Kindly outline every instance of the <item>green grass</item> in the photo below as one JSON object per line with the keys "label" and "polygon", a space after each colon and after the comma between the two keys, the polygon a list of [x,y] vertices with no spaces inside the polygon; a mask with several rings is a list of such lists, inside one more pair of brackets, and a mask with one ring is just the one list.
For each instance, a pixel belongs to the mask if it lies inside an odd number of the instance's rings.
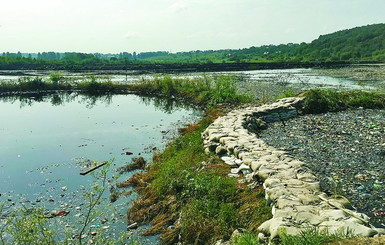
{"label": "green grass", "polygon": [[301,232],[299,235],[288,235],[284,233],[280,235],[280,244],[285,245],[319,245],[324,244],[335,241],[342,240],[348,238],[352,238],[352,236],[348,233],[350,232],[344,233],[334,233],[322,232],[314,228],[310,228]]}
{"label": "green grass", "polygon": [[259,243],[257,235],[256,235],[252,233],[243,233],[238,236],[234,237],[232,241],[231,240],[231,245],[258,245],[261,243]]}
{"label": "green grass", "polygon": [[358,91],[340,91],[328,89],[323,90],[319,89],[309,90],[306,95],[303,106],[304,113],[319,113],[340,111],[351,108],[356,108],[361,107],[369,109],[381,109],[385,108],[385,94],[380,92]]}
{"label": "green grass", "polygon": [[[152,226],[146,234],[162,233],[161,238],[164,244],[173,244],[179,236],[185,244],[209,244],[221,239],[229,239],[234,230],[241,227],[253,231],[262,223],[271,217],[271,210],[260,194],[263,188],[250,189],[244,184],[238,184],[236,179],[228,178],[229,167],[221,162],[216,156],[208,156],[204,153],[201,133],[213,121],[213,116],[207,116],[201,122],[190,126],[184,130],[182,135],[168,145],[164,152],[156,156],[147,173],[140,173],[133,177],[131,181],[137,188],[142,197],[135,202],[129,213],[129,222],[137,222],[142,223],[151,222]],[[176,227],[172,230],[166,228],[171,225]]]}
{"label": "green grass", "polygon": [[[280,235],[279,240],[272,244],[287,245],[318,245],[325,244],[353,237],[348,233],[350,232],[344,233],[335,233],[321,232],[314,228],[304,229],[299,235],[289,235],[284,232]],[[256,234],[252,233],[246,232],[232,238],[231,245],[255,245],[264,244],[259,242]]]}
{"label": "green grass", "polygon": [[212,106],[223,103],[239,104],[242,103],[252,102],[251,97],[243,94],[238,93],[236,85],[236,76],[229,75],[211,76],[204,76],[193,78],[174,78],[169,75],[157,76],[153,79],[146,79],[142,80],[136,85],[130,88],[143,93],[156,95],[161,94],[170,97],[175,96],[181,98],[183,98],[189,102],[205,106]]}

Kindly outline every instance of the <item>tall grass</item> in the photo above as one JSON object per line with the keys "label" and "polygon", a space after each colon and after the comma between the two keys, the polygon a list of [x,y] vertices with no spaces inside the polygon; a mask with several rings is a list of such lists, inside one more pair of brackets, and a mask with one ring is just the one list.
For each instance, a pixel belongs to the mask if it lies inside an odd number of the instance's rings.
{"label": "tall grass", "polygon": [[17,82],[4,82],[0,83],[0,92],[24,92],[31,91],[62,90],[66,90],[71,89],[72,85],[66,82],[59,82],[45,81],[40,77],[21,77],[23,78],[19,78]]}
{"label": "tall grass", "polygon": [[53,91],[79,91],[84,92],[90,94],[98,94],[110,92],[116,92],[127,91],[128,87],[127,85],[119,84],[112,83],[111,81],[99,81],[93,76],[89,76],[84,80],[79,82],[75,82],[64,79],[60,74],[54,73],[50,75],[49,79],[45,80],[40,77],[23,77],[19,78],[17,82],[4,82],[0,83],[0,93],[13,92],[30,92]]}
{"label": "tall grass", "polygon": [[135,90],[150,94],[160,94],[172,97],[173,96],[183,98],[193,103],[208,106],[213,106],[222,103],[227,103],[238,104],[252,101],[251,97],[238,93],[236,83],[236,76],[229,75],[209,76],[204,76],[193,78],[175,78],[168,75],[163,76],[157,76],[152,79],[144,79],[131,88]]}

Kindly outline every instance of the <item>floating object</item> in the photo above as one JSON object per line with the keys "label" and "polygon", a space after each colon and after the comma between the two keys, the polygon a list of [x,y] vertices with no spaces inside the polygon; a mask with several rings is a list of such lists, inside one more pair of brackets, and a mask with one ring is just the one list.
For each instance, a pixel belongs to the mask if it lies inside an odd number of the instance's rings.
{"label": "floating object", "polygon": [[104,162],[100,163],[100,164],[85,171],[79,174],[81,175],[85,175],[99,168],[107,163],[108,162]]}
{"label": "floating object", "polygon": [[64,210],[60,211],[54,215],[58,217],[61,216],[65,216],[69,214],[71,212]]}
{"label": "floating object", "polygon": [[127,226],[127,230],[135,229],[139,226],[138,225],[135,221],[135,223],[133,223]]}

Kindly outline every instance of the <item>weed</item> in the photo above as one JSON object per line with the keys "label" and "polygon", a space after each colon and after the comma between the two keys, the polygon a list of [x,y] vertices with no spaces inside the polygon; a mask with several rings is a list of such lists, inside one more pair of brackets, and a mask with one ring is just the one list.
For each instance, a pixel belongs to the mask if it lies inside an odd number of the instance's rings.
{"label": "weed", "polygon": [[221,103],[233,103],[238,104],[252,101],[250,96],[242,95],[237,92],[236,85],[236,76],[227,75],[215,76],[205,76],[194,78],[174,78],[169,75],[163,76],[155,76],[153,80],[142,79],[138,84],[130,86],[132,90],[147,94],[164,95],[171,97],[174,96],[182,98],[195,104],[206,106],[214,106]]}
{"label": "weed", "polygon": [[251,233],[243,233],[239,235],[234,237],[231,243],[233,245],[256,245],[261,244],[258,242],[258,238],[255,234]]}
{"label": "weed", "polygon": [[326,232],[322,232],[314,228],[311,228],[304,230],[298,235],[289,235],[284,232],[280,235],[281,243],[283,245],[318,245],[326,243],[344,239],[348,238],[352,238],[350,232],[340,233],[342,232],[330,233]]}

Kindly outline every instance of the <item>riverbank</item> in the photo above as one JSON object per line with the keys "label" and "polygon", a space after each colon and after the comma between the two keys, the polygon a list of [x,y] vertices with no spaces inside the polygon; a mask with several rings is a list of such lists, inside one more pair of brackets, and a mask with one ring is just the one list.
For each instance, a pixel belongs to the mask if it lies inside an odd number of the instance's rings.
{"label": "riverbank", "polygon": [[[128,217],[129,225],[150,223],[153,225],[144,233],[148,235],[161,233],[161,241],[167,244],[172,244],[178,241],[190,243],[204,244],[222,239],[229,240],[234,230],[239,229],[247,232],[243,234],[254,236],[259,225],[270,218],[271,209],[264,200],[263,187],[259,185],[248,186],[240,179],[234,179],[227,176],[231,168],[214,155],[205,155],[201,134],[217,117],[228,113],[230,109],[235,109],[246,102],[256,101],[249,97],[238,93],[234,79],[230,76],[225,76],[216,81],[204,77],[194,81],[187,79],[177,79],[165,76],[152,80],[145,80],[131,88],[133,93],[177,98],[209,109],[201,122],[180,130],[181,136],[172,141],[164,152],[154,156],[153,163],[146,168],[146,172],[140,172],[118,186],[125,187],[134,187],[141,197],[131,207]],[[306,94],[314,94],[307,102],[307,112],[316,112],[320,109],[327,111],[348,109],[352,106],[383,106],[383,95],[364,92],[356,92],[348,94],[337,94],[332,91],[324,92],[317,90]],[[127,86],[123,91],[129,91]]]}

